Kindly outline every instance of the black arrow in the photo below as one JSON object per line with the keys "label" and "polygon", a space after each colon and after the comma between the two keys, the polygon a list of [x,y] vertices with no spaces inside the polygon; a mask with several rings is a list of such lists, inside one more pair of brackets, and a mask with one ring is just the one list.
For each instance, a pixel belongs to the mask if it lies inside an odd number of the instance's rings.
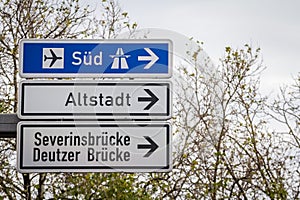
{"label": "black arrow", "polygon": [[137,147],[139,149],[151,149],[143,156],[145,157],[149,157],[158,147],[158,146],[150,137],[146,136],[143,137],[151,144],[138,144]]}
{"label": "black arrow", "polygon": [[150,101],[150,102],[144,109],[144,110],[148,110],[159,100],[155,94],[153,93],[148,89],[144,89],[146,93],[150,95],[150,97],[138,97],[138,101],[141,102]]}

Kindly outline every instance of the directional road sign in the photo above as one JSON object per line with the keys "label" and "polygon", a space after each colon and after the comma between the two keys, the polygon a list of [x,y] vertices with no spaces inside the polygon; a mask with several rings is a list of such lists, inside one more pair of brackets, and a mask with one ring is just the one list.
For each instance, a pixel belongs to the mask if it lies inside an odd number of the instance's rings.
{"label": "directional road sign", "polygon": [[20,43],[20,76],[25,78],[44,77],[136,77],[159,78],[166,78],[171,77],[172,55],[172,44],[170,40],[76,40],[61,40],[29,39],[23,39]]}
{"label": "directional road sign", "polygon": [[83,122],[79,123],[63,122],[33,122],[27,121],[18,123],[17,142],[17,167],[19,171],[23,173],[58,172],[117,172],[121,171],[128,172],[163,172],[170,171],[172,167],[171,148],[171,132],[169,123],[148,124],[146,123],[141,124],[119,123],[99,124],[96,122]]}
{"label": "directional road sign", "polygon": [[19,106],[18,115],[20,119],[66,119],[81,118],[120,119],[169,119],[171,116],[171,83],[166,81],[163,82],[159,81],[113,81],[64,81],[24,81],[20,83],[19,92]]}

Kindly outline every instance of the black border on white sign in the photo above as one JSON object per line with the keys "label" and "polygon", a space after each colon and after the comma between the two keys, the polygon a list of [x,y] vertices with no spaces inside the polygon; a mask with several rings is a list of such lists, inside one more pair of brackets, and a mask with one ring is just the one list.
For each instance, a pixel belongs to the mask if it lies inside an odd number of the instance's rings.
{"label": "black border on white sign", "polygon": [[[130,123],[108,123],[104,124],[92,122],[81,123],[59,122],[61,123],[38,122],[29,121],[27,122],[23,121],[18,124],[17,138],[18,156],[17,167],[19,171],[23,173],[56,172],[169,172],[172,168],[172,159],[171,152],[172,154],[171,136],[171,125],[168,123],[140,123],[136,124]],[[77,166],[73,165],[57,166],[53,165],[45,166],[40,166],[36,165],[32,166],[24,166],[23,163],[24,159],[23,156],[24,152],[23,151],[24,145],[23,140],[25,136],[24,133],[24,128],[29,127],[37,127],[35,128],[44,127],[56,128],[63,127],[121,127],[146,127],[156,127],[165,129],[164,133],[166,134],[166,161],[165,165],[157,166],[119,166]]]}
{"label": "black border on white sign", "polygon": [[[45,119],[77,119],[81,118],[88,119],[122,119],[141,119],[145,120],[150,119],[156,119],[160,120],[165,119],[170,119],[172,111],[171,108],[171,103],[172,99],[171,94],[171,82],[165,81],[152,81],[147,80],[142,82],[140,81],[77,81],[55,81],[57,82],[49,81],[24,81],[20,82],[19,92],[19,102],[18,117],[21,119],[38,119],[36,118]],[[105,113],[101,112],[97,113],[93,112],[94,113],[65,113],[61,112],[57,113],[49,113],[45,112],[41,113],[40,112],[36,113],[32,112],[28,113],[25,112],[25,91],[27,86],[72,86],[76,87],[81,85],[88,86],[112,86],[110,87],[119,86],[155,86],[159,87],[160,86],[166,87],[166,112],[154,113],[149,112],[137,113],[115,113],[117,112]]]}

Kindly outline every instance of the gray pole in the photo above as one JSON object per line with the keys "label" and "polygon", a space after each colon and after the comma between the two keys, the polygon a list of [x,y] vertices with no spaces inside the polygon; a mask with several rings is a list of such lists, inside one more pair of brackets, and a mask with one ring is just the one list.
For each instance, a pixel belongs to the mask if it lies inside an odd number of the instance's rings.
{"label": "gray pole", "polygon": [[17,124],[20,120],[17,116],[16,114],[0,114],[0,138],[16,138],[16,134]]}

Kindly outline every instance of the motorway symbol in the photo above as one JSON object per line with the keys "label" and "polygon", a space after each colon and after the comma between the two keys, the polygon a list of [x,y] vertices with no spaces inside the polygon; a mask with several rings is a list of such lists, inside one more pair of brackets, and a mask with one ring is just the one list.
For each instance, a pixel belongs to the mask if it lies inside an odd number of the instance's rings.
{"label": "motorway symbol", "polygon": [[171,146],[171,128],[169,123],[129,123],[115,122],[111,123],[85,122],[47,122],[23,121],[18,124],[17,129],[17,169],[22,173],[62,172],[162,172],[170,171],[172,167]]}
{"label": "motorway symbol", "polygon": [[41,78],[54,77],[125,77],[167,78],[171,77],[172,57],[172,43],[168,40],[56,40],[34,39],[23,39],[20,43],[20,76],[26,78],[33,78],[37,77]]}
{"label": "motorway symbol", "polygon": [[115,55],[110,55],[111,58],[115,58],[114,59],[111,69],[129,69],[126,59],[130,57],[130,55],[124,55],[123,49],[122,48],[118,48],[118,49]]}
{"label": "motorway symbol", "polygon": [[64,118],[67,119],[82,118],[89,119],[93,118],[100,119],[167,119],[171,118],[171,83],[166,81],[116,81],[68,81],[64,80],[56,81],[21,81],[19,88],[19,104],[18,115],[20,119],[60,119]]}

